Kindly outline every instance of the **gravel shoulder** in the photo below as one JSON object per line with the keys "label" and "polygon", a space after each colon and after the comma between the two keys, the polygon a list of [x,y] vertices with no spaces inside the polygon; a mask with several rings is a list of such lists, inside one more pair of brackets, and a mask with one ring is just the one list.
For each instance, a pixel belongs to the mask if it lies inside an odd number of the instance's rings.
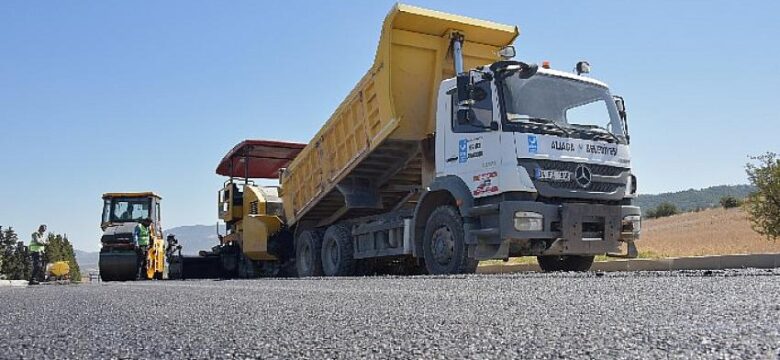
{"label": "gravel shoulder", "polygon": [[17,358],[458,358],[777,358],[780,354],[780,269],[772,270],[702,271],[680,272],[476,275],[447,277],[386,277],[319,279],[270,279],[239,281],[167,281],[17,288],[0,288],[0,357]]}

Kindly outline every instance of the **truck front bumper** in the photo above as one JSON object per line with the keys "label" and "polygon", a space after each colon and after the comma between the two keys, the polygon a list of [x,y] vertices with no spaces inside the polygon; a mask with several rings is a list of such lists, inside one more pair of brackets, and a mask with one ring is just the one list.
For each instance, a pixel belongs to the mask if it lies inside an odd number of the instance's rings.
{"label": "truck front bumper", "polygon": [[[490,212],[483,211],[479,216],[481,225],[479,229],[471,230],[469,242],[476,245],[474,256],[480,260],[490,258],[506,258],[510,256],[541,255],[589,255],[610,254],[626,257],[636,257],[636,251],[633,242],[638,239],[641,231],[640,210],[637,206],[576,203],[567,203],[559,205],[528,201],[504,201],[490,207]],[[628,254],[617,255],[623,243],[628,244]]]}

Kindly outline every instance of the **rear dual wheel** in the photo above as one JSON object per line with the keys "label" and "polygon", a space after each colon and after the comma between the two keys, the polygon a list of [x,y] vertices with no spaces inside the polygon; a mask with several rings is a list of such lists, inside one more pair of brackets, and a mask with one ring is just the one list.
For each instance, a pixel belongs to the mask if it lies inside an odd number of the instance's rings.
{"label": "rear dual wheel", "polygon": [[355,271],[355,261],[353,257],[353,247],[351,235],[348,227],[343,225],[332,225],[322,234],[317,231],[304,231],[299,235],[296,248],[296,266],[299,277],[322,276],[346,276],[353,275]]}
{"label": "rear dual wheel", "polygon": [[296,267],[299,277],[322,276],[323,272],[322,263],[320,257],[322,245],[322,239],[318,232],[314,231],[304,231],[298,236],[296,247]]}
{"label": "rear dual wheel", "polygon": [[350,230],[347,226],[341,225],[333,225],[328,228],[323,236],[321,254],[322,267],[324,276],[349,276],[354,274],[355,266],[355,262],[353,256],[353,244]]}

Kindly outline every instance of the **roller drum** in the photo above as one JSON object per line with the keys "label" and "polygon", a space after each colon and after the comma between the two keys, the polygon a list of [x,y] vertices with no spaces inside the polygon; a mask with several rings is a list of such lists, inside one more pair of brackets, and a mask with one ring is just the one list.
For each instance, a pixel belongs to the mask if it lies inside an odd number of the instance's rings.
{"label": "roller drum", "polygon": [[101,252],[99,259],[99,267],[101,279],[104,281],[130,281],[136,279],[138,271],[138,257],[136,251],[123,251],[121,252]]}

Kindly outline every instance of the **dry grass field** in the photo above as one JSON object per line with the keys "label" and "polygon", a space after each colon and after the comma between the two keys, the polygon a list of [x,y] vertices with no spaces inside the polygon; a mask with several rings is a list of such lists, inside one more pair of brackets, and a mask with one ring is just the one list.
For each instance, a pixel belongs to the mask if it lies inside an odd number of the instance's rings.
{"label": "dry grass field", "polygon": [[780,242],[771,242],[762,237],[751,229],[746,213],[740,208],[727,209],[717,208],[697,212],[685,213],[669,217],[645,220],[643,224],[642,237],[636,244],[644,257],[666,257],[760,253],[780,253]]}

